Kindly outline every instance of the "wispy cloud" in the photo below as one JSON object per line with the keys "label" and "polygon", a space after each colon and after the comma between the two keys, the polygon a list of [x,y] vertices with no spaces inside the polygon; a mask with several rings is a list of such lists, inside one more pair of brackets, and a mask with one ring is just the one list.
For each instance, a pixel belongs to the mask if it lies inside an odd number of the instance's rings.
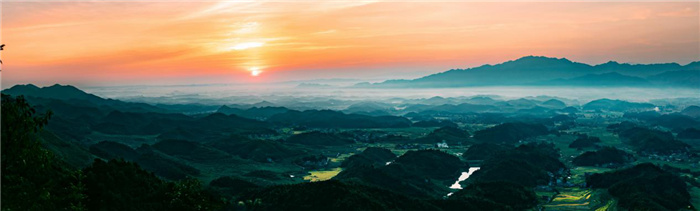
{"label": "wispy cloud", "polygon": [[[160,1],[156,2],[106,1],[21,2],[3,0],[3,41],[9,45],[3,53],[3,80],[26,83],[41,77],[67,78],[78,75],[87,80],[131,80],[135,78],[232,75],[233,80],[246,80],[252,67],[260,68],[268,80],[291,76],[276,72],[309,73],[292,75],[299,78],[312,77],[320,71],[328,74],[351,70],[358,71],[357,77],[378,71],[388,74],[399,74],[405,69],[426,68],[419,71],[433,71],[498,62],[532,54],[566,57],[579,61],[594,63],[610,60],[639,63],[658,62],[688,62],[698,58],[700,18],[697,2],[663,3],[617,2],[613,3],[515,2],[459,2],[333,1],[314,2],[310,1]],[[236,47],[248,43],[248,48]]]}

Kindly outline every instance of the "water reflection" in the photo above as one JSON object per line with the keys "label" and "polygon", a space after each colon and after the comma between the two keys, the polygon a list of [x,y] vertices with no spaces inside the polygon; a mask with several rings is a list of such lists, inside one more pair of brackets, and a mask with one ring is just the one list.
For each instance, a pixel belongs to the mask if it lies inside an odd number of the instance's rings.
{"label": "water reflection", "polygon": [[[462,173],[458,179],[454,184],[450,186],[450,189],[462,189],[462,187],[460,183],[461,182],[469,178],[471,174],[480,169],[480,167],[472,167],[470,168],[469,168],[468,172],[462,172]],[[447,195],[451,195],[451,193]]]}

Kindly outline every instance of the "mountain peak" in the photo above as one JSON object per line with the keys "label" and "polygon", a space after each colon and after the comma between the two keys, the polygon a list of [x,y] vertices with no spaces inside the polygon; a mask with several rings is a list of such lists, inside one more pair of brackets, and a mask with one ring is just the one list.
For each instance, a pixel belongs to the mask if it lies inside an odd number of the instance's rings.
{"label": "mountain peak", "polygon": [[40,88],[33,84],[27,84],[25,85],[15,85],[18,86],[25,87],[34,89],[38,89]]}
{"label": "mountain peak", "polygon": [[21,85],[16,85],[10,88],[5,90],[5,91],[10,90],[23,90],[32,91],[36,91],[40,90],[40,88],[32,84],[28,84],[24,85],[20,84]]}
{"label": "mountain peak", "polygon": [[612,60],[605,63],[601,64],[598,65],[619,65],[621,64],[616,61],[612,61]]}
{"label": "mountain peak", "polygon": [[684,67],[692,69],[700,69],[700,61],[694,61],[696,62],[692,62],[684,66]]}
{"label": "mountain peak", "polygon": [[16,85],[10,88],[2,91],[4,93],[17,96],[21,95],[35,97],[54,99],[76,99],[93,101],[97,101],[104,100],[97,96],[87,93],[81,90],[76,87],[69,85],[53,84],[55,85],[40,88],[32,84],[25,85]]}
{"label": "mountain peak", "polygon": [[499,68],[503,67],[520,69],[525,68],[542,68],[547,67],[551,68],[564,67],[576,67],[583,68],[590,67],[590,65],[571,61],[571,60],[565,58],[561,58],[541,56],[534,56],[530,55],[519,58],[515,60],[511,60],[500,64],[491,66],[491,68]]}
{"label": "mountain peak", "polygon": [[85,92],[81,90],[76,87],[69,85],[54,84],[54,85],[47,87],[41,88],[43,89],[45,89],[52,90],[50,89],[57,90],[71,91],[78,92],[85,93]]}
{"label": "mountain peak", "polygon": [[[693,70],[700,69],[700,62],[691,63],[682,67],[676,63],[654,64],[637,64],[619,63],[615,61],[611,61],[601,64],[593,65],[572,61],[566,58],[561,58],[531,55],[493,65],[486,65],[465,69],[455,69],[430,75],[412,80],[389,80],[379,83],[371,84],[371,86],[382,87],[410,87],[433,88],[456,87],[491,86],[525,86],[537,84],[554,84],[571,85],[564,82],[581,81],[577,86],[628,86],[634,84],[634,86],[681,86],[688,87],[685,82],[694,73],[687,71],[680,72],[679,70]],[[651,77],[666,72],[678,74],[671,78],[660,80],[648,79]]]}
{"label": "mountain peak", "polygon": [[275,106],[275,104],[271,102],[267,101],[262,101],[254,104],[252,104],[252,107],[271,107]]}
{"label": "mountain peak", "polygon": [[72,87],[71,85],[62,85],[57,83],[51,86],[48,87],[67,87],[71,86]]}
{"label": "mountain peak", "polygon": [[528,55],[530,56],[525,56],[518,59],[511,61],[514,62],[519,62],[517,63],[526,62],[560,62],[573,63],[573,62],[565,58],[548,57],[544,56],[540,56]]}

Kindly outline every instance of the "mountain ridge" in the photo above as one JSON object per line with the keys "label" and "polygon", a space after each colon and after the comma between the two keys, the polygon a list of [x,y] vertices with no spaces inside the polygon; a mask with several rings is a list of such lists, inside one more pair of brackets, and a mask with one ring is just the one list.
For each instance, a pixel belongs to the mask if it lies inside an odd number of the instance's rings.
{"label": "mountain ridge", "polygon": [[[694,77],[695,71],[700,70],[700,61],[682,65],[675,63],[638,64],[620,63],[614,61],[593,65],[572,61],[568,59],[542,56],[527,56],[493,65],[488,64],[466,69],[451,69],[447,71],[429,75],[420,78],[409,80],[389,80],[377,83],[366,83],[356,84],[355,87],[376,88],[437,88],[483,86],[519,86],[544,85],[552,81],[564,81],[578,78],[578,80],[585,79],[580,77],[590,75],[597,75],[609,78],[623,78],[630,83],[617,84],[613,83],[606,83],[605,86],[670,86],[700,88],[698,84],[684,82],[677,85],[676,81]],[[594,84],[586,84],[579,81],[572,86],[599,86]],[[665,80],[656,80],[652,77],[664,74],[668,75]],[[612,72],[619,75],[610,75]],[[609,79],[609,82],[616,82]]]}
{"label": "mountain ridge", "polygon": [[18,96],[22,95],[31,100],[58,100],[75,105],[84,104],[92,104],[102,106],[107,106],[119,110],[145,112],[165,112],[166,110],[146,103],[128,102],[107,98],[103,98],[93,94],[84,91],[72,85],[67,85],[55,84],[51,86],[39,87],[32,84],[24,84],[22,85],[16,85],[1,91],[3,94],[7,94],[13,96]]}

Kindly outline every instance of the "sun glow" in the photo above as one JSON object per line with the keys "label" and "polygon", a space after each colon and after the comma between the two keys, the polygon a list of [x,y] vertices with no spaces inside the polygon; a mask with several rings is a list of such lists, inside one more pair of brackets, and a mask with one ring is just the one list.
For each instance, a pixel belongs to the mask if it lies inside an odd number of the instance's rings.
{"label": "sun glow", "polygon": [[251,69],[250,67],[251,75],[252,76],[259,76],[263,71],[259,69],[261,68],[256,67],[252,67]]}
{"label": "sun glow", "polygon": [[245,50],[247,49],[260,47],[264,45],[264,43],[260,42],[246,42],[237,44],[233,47],[231,48],[234,50]]}
{"label": "sun glow", "polygon": [[[252,77],[257,81],[304,80],[320,77],[329,78],[388,79],[415,78],[459,67],[474,67],[486,64],[494,64],[528,55],[556,56],[591,64],[603,63],[612,60],[628,63],[687,63],[698,60],[698,16],[700,8],[696,2],[681,2],[688,0],[660,3],[629,1],[619,2],[612,8],[607,2],[581,1],[576,3],[501,1],[486,3],[471,1],[451,1],[436,3],[421,1],[391,1],[372,3],[368,1],[240,1],[151,1],[147,4],[130,1],[35,1],[1,0],[2,8],[3,43],[11,44],[8,52],[2,50],[2,59],[6,66],[2,81],[3,88],[15,84],[38,83],[82,83],[93,85],[111,84],[174,83],[207,83],[248,82]],[[253,77],[252,66],[260,68]],[[60,42],[55,41],[57,37],[67,37]],[[238,77],[215,77],[232,74]],[[614,55],[611,59],[599,55]]]}

